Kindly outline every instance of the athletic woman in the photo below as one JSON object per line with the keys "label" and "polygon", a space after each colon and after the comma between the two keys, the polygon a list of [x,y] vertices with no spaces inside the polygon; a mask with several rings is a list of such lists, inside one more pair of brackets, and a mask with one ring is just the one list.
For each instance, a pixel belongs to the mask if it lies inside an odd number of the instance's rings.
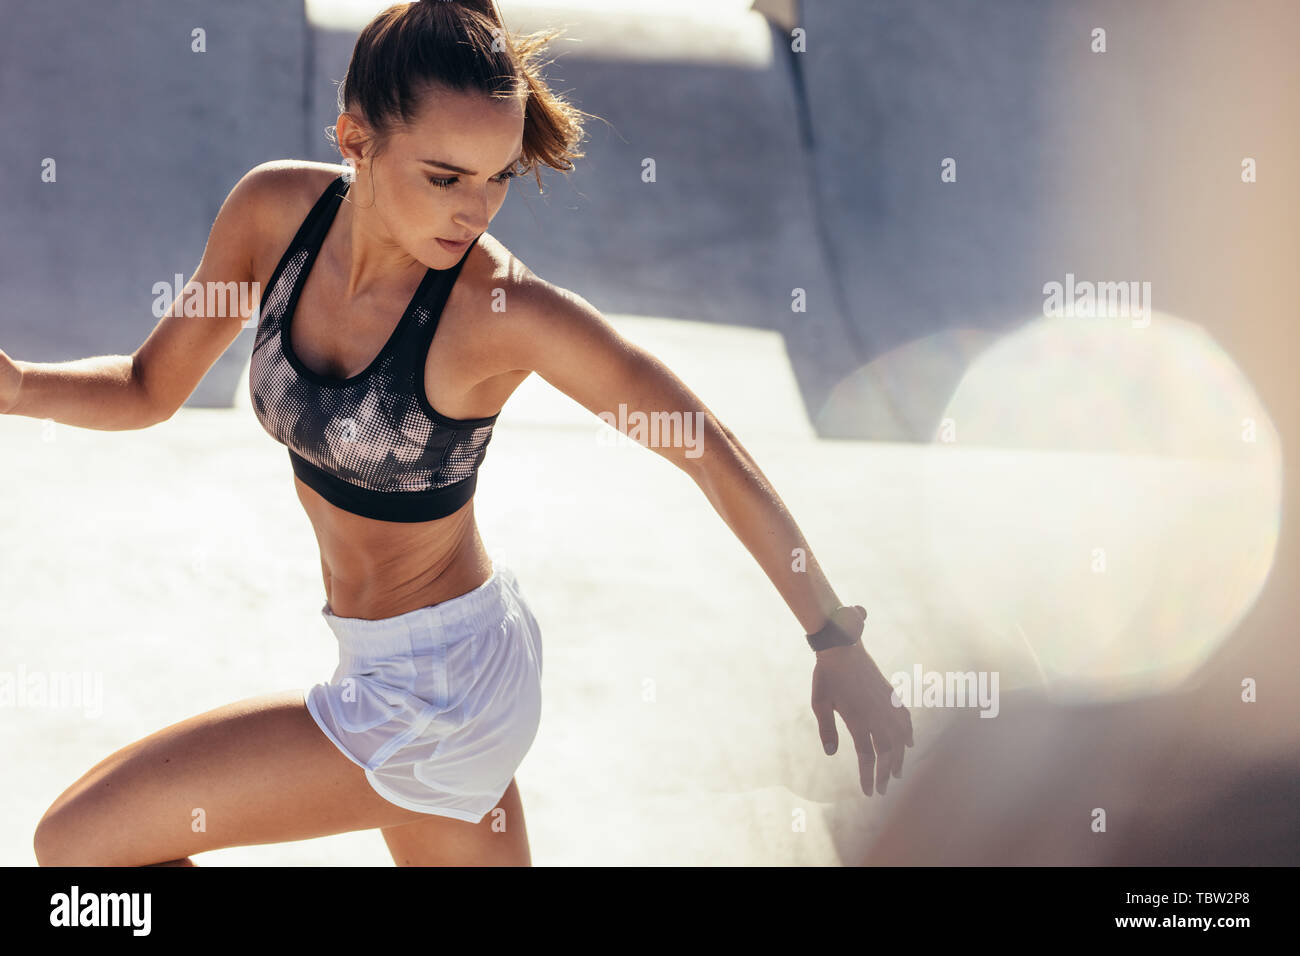
{"label": "athletic woman", "polygon": [[[535,58],[551,35],[509,36],[491,0],[421,0],[382,11],[359,35],[341,88],[335,136],[343,165],[282,161],[256,166],[235,185],[218,213],[193,283],[260,283],[261,299],[248,383],[255,413],[270,434],[286,446],[297,493],[318,538],[326,600],[319,611],[339,641],[339,666],[328,682],[231,704],[165,728],[107,757],[59,795],[38,824],[33,845],[41,865],[192,865],[191,855],[223,847],[301,840],[354,830],[379,828],[398,865],[529,865],[531,859],[515,772],[532,744],[541,714],[541,630],[512,569],[491,560],[475,526],[473,492],[495,419],[514,389],[533,371],[596,414],[616,408],[700,417],[702,455],[670,442],[651,447],[690,475],[763,569],[802,626],[814,654],[812,704],[825,750],[835,752],[837,710],[854,738],[864,794],[900,773],[911,720],[861,643],[865,609],[841,605],[783,503],[733,434],[655,356],[623,339],[584,298],[539,279],[486,230],[518,172],[574,168],[584,115],[546,88]],[[135,354],[52,364],[14,361],[0,351],[0,411],[104,430],[148,427],[172,417],[254,312],[213,309],[182,294]],[[192,827],[196,806],[207,825]]]}

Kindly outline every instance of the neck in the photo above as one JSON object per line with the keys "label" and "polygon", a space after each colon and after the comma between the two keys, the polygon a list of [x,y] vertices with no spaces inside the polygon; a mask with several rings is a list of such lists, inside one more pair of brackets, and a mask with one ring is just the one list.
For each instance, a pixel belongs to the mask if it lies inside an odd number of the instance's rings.
{"label": "neck", "polygon": [[407,253],[392,238],[371,209],[357,209],[352,200],[359,194],[355,183],[340,204],[336,219],[337,230],[332,228],[326,238],[337,234],[338,252],[331,259],[332,265],[346,275],[345,296],[350,300],[366,294],[374,288],[387,288],[404,283],[416,271],[422,276],[426,267]]}

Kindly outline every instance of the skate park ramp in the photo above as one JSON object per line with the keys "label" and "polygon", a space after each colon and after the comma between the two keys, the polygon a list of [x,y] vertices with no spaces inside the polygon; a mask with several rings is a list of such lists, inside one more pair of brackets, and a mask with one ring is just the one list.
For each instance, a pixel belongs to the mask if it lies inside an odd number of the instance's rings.
{"label": "skate park ramp", "polygon": [[[916,744],[885,796],[863,797],[845,725],[836,756],[823,756],[807,700],[813,661],[796,618],[696,486],[644,449],[606,442],[608,428],[534,375],[503,409],[474,505],[488,550],[517,571],[546,639],[543,727],[519,774],[535,864],[1151,864],[1295,862],[1296,703],[1276,677],[1295,670],[1297,387],[1295,305],[1283,277],[1296,259],[1296,183],[1283,172],[1297,144],[1296,10],[1285,3],[1248,3],[1249,16],[1206,2],[963,5],[935,2],[505,3],[498,4],[511,30],[566,26],[547,76],[594,120],[577,171],[517,181],[490,230],[540,276],[585,296],[625,335],[659,355],[742,440],[793,514],[841,600],[869,608],[865,645],[885,675],[999,675],[997,707],[912,706]],[[97,432],[23,418],[1,417],[5,626],[0,673],[39,684],[74,674],[86,699],[0,708],[0,752],[30,773],[1,798],[0,861],[31,864],[31,830],[52,799],[96,761],[154,730],[230,701],[326,679],[333,667],[313,533],[295,498],[283,450],[261,431],[247,403],[248,330],[220,360],[180,414],[145,432]],[[221,199],[245,170],[270,159],[337,160],[324,134],[356,31],[385,4],[177,1],[125,18],[119,2],[24,8],[3,40],[0,99],[29,154],[30,176],[5,179],[0,348],[33,362],[132,352],[154,326],[152,284],[192,273]],[[202,853],[200,865],[383,864],[390,858],[376,833]],[[1147,315],[1048,316],[1045,283],[1150,283]],[[58,183],[41,182],[42,160],[53,157]]]}

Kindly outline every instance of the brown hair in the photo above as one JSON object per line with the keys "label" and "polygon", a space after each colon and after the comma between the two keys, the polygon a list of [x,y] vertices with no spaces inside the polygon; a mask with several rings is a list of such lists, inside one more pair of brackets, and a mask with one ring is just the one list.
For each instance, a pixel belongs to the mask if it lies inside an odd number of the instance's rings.
{"label": "brown hair", "polygon": [[[577,149],[584,135],[581,117],[590,116],[551,91],[541,76],[539,57],[548,42],[561,32],[558,28],[516,37],[506,30],[493,0],[418,0],[393,5],[378,14],[358,35],[344,78],[338,87],[338,109],[360,117],[373,134],[371,159],[382,151],[394,127],[411,122],[425,93],[440,86],[461,92],[480,92],[499,99],[526,96],[522,155],[516,173],[533,172],[541,192],[540,165],[567,172],[574,168],[573,160],[585,155]],[[336,141],[330,126],[330,141]]]}

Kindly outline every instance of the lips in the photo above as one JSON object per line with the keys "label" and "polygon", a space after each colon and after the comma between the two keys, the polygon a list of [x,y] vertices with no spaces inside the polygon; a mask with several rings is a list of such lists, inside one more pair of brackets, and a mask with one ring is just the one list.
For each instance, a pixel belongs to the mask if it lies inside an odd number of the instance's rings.
{"label": "lips", "polygon": [[454,254],[462,254],[468,249],[473,237],[469,239],[457,241],[440,238],[436,240],[442,248]]}

